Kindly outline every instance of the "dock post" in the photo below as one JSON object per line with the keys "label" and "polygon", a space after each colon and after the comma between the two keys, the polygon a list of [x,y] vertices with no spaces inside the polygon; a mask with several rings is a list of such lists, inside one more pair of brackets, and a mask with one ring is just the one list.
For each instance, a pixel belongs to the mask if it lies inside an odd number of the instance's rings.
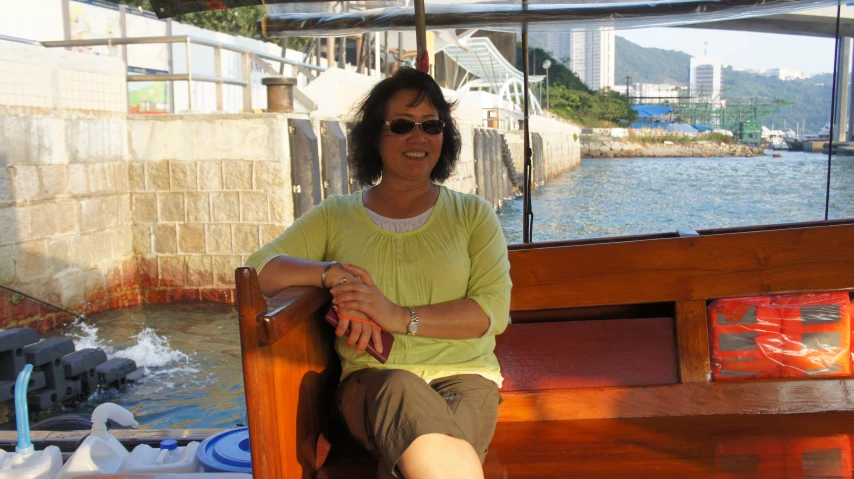
{"label": "dock post", "polygon": [[850,108],[849,83],[851,79],[851,61],[852,41],[852,37],[844,37],[840,39],[836,66],[839,76],[836,86],[836,103],[833,133],[834,132],[833,142],[846,142],[848,139]]}

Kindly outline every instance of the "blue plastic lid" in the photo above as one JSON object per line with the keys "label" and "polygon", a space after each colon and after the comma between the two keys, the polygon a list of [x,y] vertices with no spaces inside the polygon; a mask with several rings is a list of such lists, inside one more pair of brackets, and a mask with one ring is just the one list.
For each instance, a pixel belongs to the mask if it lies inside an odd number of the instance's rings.
{"label": "blue plastic lid", "polygon": [[160,442],[160,449],[163,450],[167,450],[169,451],[176,450],[178,446],[177,440],[173,439],[167,439]]}
{"label": "blue plastic lid", "polygon": [[200,444],[197,454],[197,458],[205,472],[229,472],[252,473],[248,428],[244,427],[223,432],[207,438]]}

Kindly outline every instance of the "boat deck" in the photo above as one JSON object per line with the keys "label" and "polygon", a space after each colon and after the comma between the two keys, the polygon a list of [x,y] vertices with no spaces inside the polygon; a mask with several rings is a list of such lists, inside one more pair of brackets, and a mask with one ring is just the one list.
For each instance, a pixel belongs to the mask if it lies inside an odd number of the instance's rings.
{"label": "boat deck", "polygon": [[[486,479],[553,478],[737,478],[852,478],[851,442],[854,437],[854,412],[783,415],[742,415],[629,419],[616,419],[499,423],[484,468]],[[376,463],[352,444],[335,446],[319,478],[375,477]]]}

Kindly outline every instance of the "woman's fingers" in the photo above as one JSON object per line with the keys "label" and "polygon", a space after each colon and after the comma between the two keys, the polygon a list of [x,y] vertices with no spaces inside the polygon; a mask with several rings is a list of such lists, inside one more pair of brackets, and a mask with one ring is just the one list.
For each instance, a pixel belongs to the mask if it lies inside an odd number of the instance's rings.
{"label": "woman's fingers", "polygon": [[372,338],[372,334],[371,330],[375,328],[363,324],[363,330],[358,339],[356,345],[355,351],[357,355],[358,355],[364,352],[369,343]]}
{"label": "woman's fingers", "polygon": [[332,303],[340,307],[343,303],[354,302],[363,302],[367,303],[369,299],[367,295],[363,293],[359,292],[347,292],[332,296],[333,297]]}
{"label": "woman's fingers", "polygon": [[350,326],[351,332],[348,338],[347,344],[351,346],[355,345],[361,336],[363,327],[362,323],[357,322],[353,321],[354,322],[350,322]]}
{"label": "woman's fingers", "polygon": [[346,332],[347,328],[350,323],[350,321],[339,317],[338,325],[337,326],[335,330],[335,335],[338,337],[343,337]]}
{"label": "woman's fingers", "polygon": [[375,350],[379,353],[383,353],[382,337],[378,328],[371,327],[371,336],[374,346]]}
{"label": "woman's fingers", "polygon": [[345,270],[355,275],[364,284],[370,286],[375,286],[373,281],[368,271],[362,268],[355,265],[349,264],[342,265]]}

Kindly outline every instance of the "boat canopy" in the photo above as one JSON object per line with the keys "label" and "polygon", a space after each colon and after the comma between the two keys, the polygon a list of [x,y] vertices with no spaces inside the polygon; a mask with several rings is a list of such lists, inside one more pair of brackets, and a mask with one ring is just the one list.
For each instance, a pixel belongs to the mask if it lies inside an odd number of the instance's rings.
{"label": "boat canopy", "polygon": [[[583,28],[603,28],[626,29],[684,25],[788,13],[838,5],[838,0],[725,0],[599,1],[570,3],[563,0],[528,0],[526,6],[519,0],[495,0],[475,1],[425,0],[427,29],[477,28],[495,31],[521,32],[522,25],[527,25],[529,32],[557,31]],[[411,3],[404,0],[344,2],[265,0],[268,13],[262,21],[262,28],[268,37],[305,36],[334,36],[358,34],[369,32],[410,30],[415,28],[415,14]],[[150,0],[156,13],[160,19],[191,12],[232,8],[262,4],[262,0]]]}

